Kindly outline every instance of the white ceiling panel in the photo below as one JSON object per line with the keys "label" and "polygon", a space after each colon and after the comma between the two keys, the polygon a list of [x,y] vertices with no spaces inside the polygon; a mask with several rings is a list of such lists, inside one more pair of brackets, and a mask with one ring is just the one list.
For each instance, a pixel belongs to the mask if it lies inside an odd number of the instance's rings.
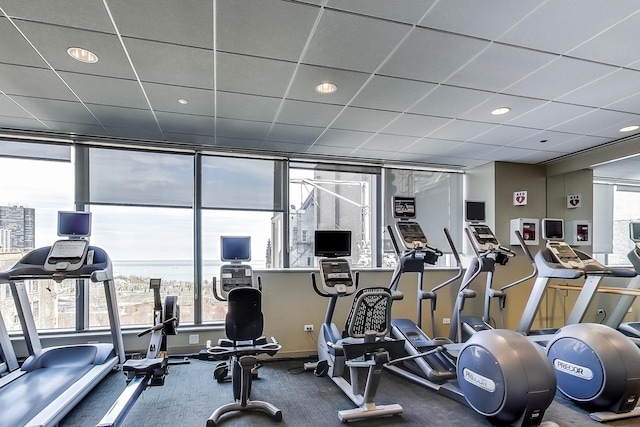
{"label": "white ceiling panel", "polygon": [[310,102],[290,100],[286,100],[284,103],[276,120],[279,123],[303,125],[318,127],[326,127],[335,119],[342,109],[342,107],[335,105],[310,103]]}
{"label": "white ceiling panel", "polygon": [[475,122],[463,120],[455,120],[449,122],[445,125],[427,135],[429,138],[444,139],[449,139],[459,141],[468,141],[498,126],[492,123]]}
{"label": "white ceiling panel", "polygon": [[[251,0],[218,1],[217,20],[217,50],[298,62],[319,12],[318,8],[303,4],[289,4],[274,0],[262,0],[258,2]],[[184,7],[180,3],[176,3],[176,7]]]}
{"label": "white ceiling panel", "polygon": [[7,18],[2,18],[0,21],[0,39],[3,41],[0,44],[0,57],[4,63],[23,65],[34,67],[46,68],[47,64],[36,52],[30,45],[26,39],[17,31]]}
{"label": "white ceiling panel", "polygon": [[74,123],[80,123],[96,125],[100,124],[87,108],[77,101],[63,101],[15,96],[12,99],[19,104],[33,115],[44,121],[56,121]]}
{"label": "white ceiling panel", "polygon": [[[551,128],[556,131],[591,135],[612,138],[618,136],[618,130],[623,126],[627,126],[636,123],[640,123],[640,116],[631,114],[602,109],[600,110],[595,110],[583,115],[567,121]],[[617,128],[612,125],[621,125]]]}
{"label": "white ceiling panel", "polygon": [[[215,95],[214,90],[183,87],[150,83],[143,83],[144,90],[154,111],[160,111],[187,114],[191,114],[211,116],[215,116]],[[225,92],[219,92],[217,95],[218,106],[227,99]],[[189,102],[186,105],[179,102],[180,98]],[[259,108],[258,102],[255,108]]]}
{"label": "white ceiling panel", "polygon": [[548,102],[540,107],[509,120],[506,122],[510,125],[540,129],[546,129],[551,128],[559,124],[593,111],[591,108],[575,105],[556,102]]}
{"label": "white ceiling panel", "polygon": [[376,75],[366,84],[351,103],[351,105],[360,107],[389,110],[403,112],[411,107],[427,94],[437,87],[435,84]]}
{"label": "white ceiling panel", "polygon": [[412,113],[452,118],[456,118],[461,116],[494,96],[494,93],[472,89],[442,85],[439,85],[425,97],[407,111]]}
{"label": "white ceiling panel", "polygon": [[471,139],[471,142],[475,142],[487,144],[491,144],[501,146],[507,146],[514,147],[514,142],[525,138],[530,135],[532,130],[529,128],[525,128],[506,125],[501,125],[493,128],[486,132]]}
{"label": "white ceiling panel", "polygon": [[302,59],[304,63],[365,72],[374,72],[396,46],[410,30],[411,26],[398,24],[382,20],[329,10],[325,10],[315,31],[310,44]]}
{"label": "white ceiling panel", "polygon": [[369,0],[328,0],[327,5],[329,7],[382,18],[390,20],[416,24],[435,2],[434,0],[388,0],[377,2],[373,2]]}
{"label": "white ceiling panel", "polygon": [[376,134],[369,139],[356,151],[365,150],[376,150],[397,152],[408,146],[416,141],[416,137],[411,137],[383,134]]}
{"label": "white ceiling panel", "polygon": [[49,69],[45,69],[25,67],[20,67],[12,65],[7,65],[0,63],[0,90],[9,95],[19,95],[39,98],[42,94],[44,98],[62,100],[75,100],[77,99],[69,89],[55,73]]}
{"label": "white ceiling panel", "polygon": [[606,106],[630,95],[635,94],[640,92],[640,71],[624,69],[619,69],[607,75],[595,80],[559,98],[558,101],[569,103],[594,107],[602,106]]}
{"label": "white ceiling panel", "polygon": [[[215,60],[216,90],[266,96],[278,97],[283,98],[295,69],[295,64],[288,62],[217,52]],[[213,73],[209,76],[213,78]]]}
{"label": "white ceiling panel", "polygon": [[422,138],[405,147],[401,152],[405,153],[437,155],[463,144],[465,143],[461,142],[448,140],[443,140],[428,138]]}
{"label": "white ceiling panel", "polygon": [[[508,122],[511,118],[519,116],[544,105],[547,101],[539,99],[523,97],[519,97],[502,94],[498,94],[489,98],[458,117],[468,120],[489,122],[492,123],[503,123]],[[492,115],[491,112],[496,109],[509,106],[510,110],[507,114],[499,115]]]}
{"label": "white ceiling panel", "polygon": [[64,26],[86,29],[103,32],[109,32],[114,33],[113,25],[106,12],[103,1],[99,0],[70,0],[50,2],[48,1],[43,2],[16,0],[3,0],[0,6],[5,13],[14,18]]}
{"label": "white ceiling panel", "polygon": [[[270,97],[249,95],[225,92],[218,91],[215,97],[218,117],[236,119],[244,119],[258,121],[272,122],[275,118],[283,99]],[[213,99],[211,99],[209,107],[213,114]],[[213,92],[211,92],[211,98],[213,98]]]}
{"label": "white ceiling panel", "polygon": [[265,122],[256,122],[241,120],[237,120],[218,118],[215,123],[216,129],[216,136],[219,136],[223,138],[237,138],[264,141],[269,131],[270,124]]}
{"label": "white ceiling panel", "polygon": [[353,130],[367,132],[378,132],[397,117],[397,113],[385,111],[360,108],[356,107],[347,107],[339,115],[332,124],[332,127],[338,129]]}
{"label": "white ceiling panel", "polygon": [[[304,65],[300,65],[297,69],[292,83],[287,94],[287,98],[321,103],[340,104],[344,105],[352,99],[365,83],[369,77],[368,73],[355,72],[332,68]],[[321,94],[315,90],[316,86],[325,82],[336,82],[340,84],[335,93]]]}
{"label": "white ceiling panel", "polygon": [[375,134],[368,132],[362,132],[334,129],[329,129],[318,138],[315,144],[316,145],[336,147],[340,147],[351,150],[351,149],[356,148],[372,137]]}
{"label": "white ceiling panel", "polygon": [[415,28],[409,36],[396,50],[389,60],[379,69],[379,74],[429,82],[439,82],[444,81],[466,63],[488,47],[488,42],[427,29]]}
{"label": "white ceiling panel", "polygon": [[209,116],[201,116],[180,114],[163,112],[156,112],[157,119],[163,132],[178,133],[191,133],[201,135],[215,135],[216,123],[214,118]]}
{"label": "white ceiling panel", "polygon": [[406,113],[399,116],[384,127],[381,131],[383,133],[410,136],[421,137],[431,133],[450,122],[451,119],[429,116],[410,114]]}
{"label": "white ceiling panel", "polygon": [[64,72],[59,72],[62,78],[83,102],[116,106],[120,106],[134,108],[147,108],[148,104],[139,83],[135,80],[130,80],[111,78],[106,78],[92,75]]}
{"label": "white ceiling panel", "polygon": [[275,123],[271,128],[267,138],[270,142],[286,142],[298,144],[310,145],[314,143],[325,129],[322,127],[300,126]]}

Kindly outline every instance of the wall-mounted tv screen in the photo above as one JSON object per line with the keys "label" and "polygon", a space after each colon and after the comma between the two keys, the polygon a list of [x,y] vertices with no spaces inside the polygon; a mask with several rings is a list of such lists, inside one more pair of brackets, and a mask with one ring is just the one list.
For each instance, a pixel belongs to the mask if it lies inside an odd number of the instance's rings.
{"label": "wall-mounted tv screen", "polygon": [[251,237],[247,236],[221,236],[220,244],[221,250],[221,260],[225,262],[230,262],[251,261]]}
{"label": "wall-mounted tv screen", "polygon": [[630,225],[630,236],[631,240],[637,243],[640,242],[640,222],[635,222],[631,221],[629,225]]}
{"label": "wall-mounted tv screen", "polygon": [[548,240],[564,240],[564,221],[561,219],[554,219],[544,218],[542,221],[542,233],[543,239]]}
{"label": "wall-mounted tv screen", "polygon": [[465,221],[477,223],[478,222],[484,222],[486,219],[485,206],[485,202],[481,201],[468,201],[468,199],[465,203]]}
{"label": "wall-mounted tv screen", "polygon": [[317,257],[347,257],[351,255],[351,231],[347,230],[316,230],[314,237],[314,255]]}
{"label": "wall-mounted tv screen", "polygon": [[91,235],[91,212],[69,211],[58,211],[58,228],[57,232],[58,236],[71,237],[87,237]]}
{"label": "wall-mounted tv screen", "polygon": [[400,219],[405,218],[416,218],[415,203],[415,198],[411,197],[405,197],[393,196],[393,216]]}

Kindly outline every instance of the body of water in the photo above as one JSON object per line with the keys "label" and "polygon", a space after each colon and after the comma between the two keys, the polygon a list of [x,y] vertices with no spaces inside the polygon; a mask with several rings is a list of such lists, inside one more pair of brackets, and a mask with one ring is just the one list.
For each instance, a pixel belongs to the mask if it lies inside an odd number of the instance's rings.
{"label": "body of water", "polygon": [[[138,276],[148,278],[160,278],[167,281],[178,281],[193,282],[194,272],[194,265],[193,261],[187,260],[130,260],[124,261],[112,260],[114,273],[115,276]],[[205,260],[203,263],[203,278],[210,281],[213,276],[219,276],[220,267],[223,263],[222,261],[210,260]],[[254,268],[264,268],[266,261],[259,260],[248,263]]]}

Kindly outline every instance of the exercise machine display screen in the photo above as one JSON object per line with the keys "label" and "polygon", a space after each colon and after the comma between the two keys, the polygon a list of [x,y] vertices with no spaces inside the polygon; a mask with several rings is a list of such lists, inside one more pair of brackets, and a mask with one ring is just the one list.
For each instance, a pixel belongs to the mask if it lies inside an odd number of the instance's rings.
{"label": "exercise machine display screen", "polygon": [[465,201],[465,221],[474,223],[475,222],[483,222],[486,220],[485,207],[485,202],[477,201]]}
{"label": "exercise machine display screen", "polygon": [[398,222],[397,227],[399,234],[406,249],[412,249],[425,248],[428,242],[424,233],[420,226],[417,222]]}
{"label": "exercise machine display screen", "polygon": [[347,230],[316,230],[314,236],[314,255],[317,257],[327,257],[332,258],[343,257],[347,257],[351,255],[351,231]]}
{"label": "exercise machine display screen", "polygon": [[411,197],[402,197],[394,196],[393,199],[393,212],[394,218],[404,219],[409,218],[416,218],[415,202],[415,198]]}
{"label": "exercise machine display screen", "polygon": [[564,240],[564,224],[562,219],[550,219],[546,218],[542,220],[542,227],[543,239],[548,240]]}
{"label": "exercise machine display screen", "polygon": [[496,246],[500,246],[499,242],[495,235],[489,227],[485,225],[473,225],[469,227],[472,233],[474,238],[478,244],[482,248],[490,244]]}
{"label": "exercise machine display screen", "polygon": [[631,240],[637,243],[640,243],[640,222],[630,222],[629,227],[630,225],[630,236]]}
{"label": "exercise machine display screen", "polygon": [[225,262],[234,262],[251,261],[251,238],[248,236],[241,237],[233,236],[221,236],[221,260]]}
{"label": "exercise machine display screen", "polygon": [[58,236],[76,238],[87,237],[91,235],[91,212],[69,211],[58,211]]}

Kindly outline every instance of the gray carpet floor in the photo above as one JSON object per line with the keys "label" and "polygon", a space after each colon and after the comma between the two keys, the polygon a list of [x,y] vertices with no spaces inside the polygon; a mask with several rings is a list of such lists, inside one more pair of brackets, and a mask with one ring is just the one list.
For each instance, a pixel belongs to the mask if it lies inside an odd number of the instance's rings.
{"label": "gray carpet floor", "polygon": [[[265,414],[257,412],[238,412],[225,415],[219,424],[226,426],[296,426],[305,427],[341,425],[336,411],[354,408],[353,404],[328,377],[316,377],[310,372],[304,372],[302,368],[303,360],[278,360],[266,362],[259,372],[259,379],[253,380],[252,399],[268,401],[281,409],[283,414],[282,422],[274,422]],[[232,387],[230,383],[217,383],[212,376],[213,370],[217,363],[191,359],[191,364],[171,366],[164,386],[149,388],[143,392],[124,423],[124,427],[179,427],[204,426],[207,419],[216,408],[232,401]],[[405,412],[396,416],[352,422],[356,426],[454,426],[459,427],[490,426],[491,423],[471,409],[432,391],[384,371],[376,399],[377,404],[400,403]],[[61,421],[60,426],[95,426],[125,387],[125,376],[120,372],[114,372],[104,380]],[[587,412],[560,397],[556,397],[544,416],[544,420],[553,421],[564,427],[570,426],[583,427],[604,425],[590,419]],[[640,418],[609,422],[606,426],[640,426]]]}

